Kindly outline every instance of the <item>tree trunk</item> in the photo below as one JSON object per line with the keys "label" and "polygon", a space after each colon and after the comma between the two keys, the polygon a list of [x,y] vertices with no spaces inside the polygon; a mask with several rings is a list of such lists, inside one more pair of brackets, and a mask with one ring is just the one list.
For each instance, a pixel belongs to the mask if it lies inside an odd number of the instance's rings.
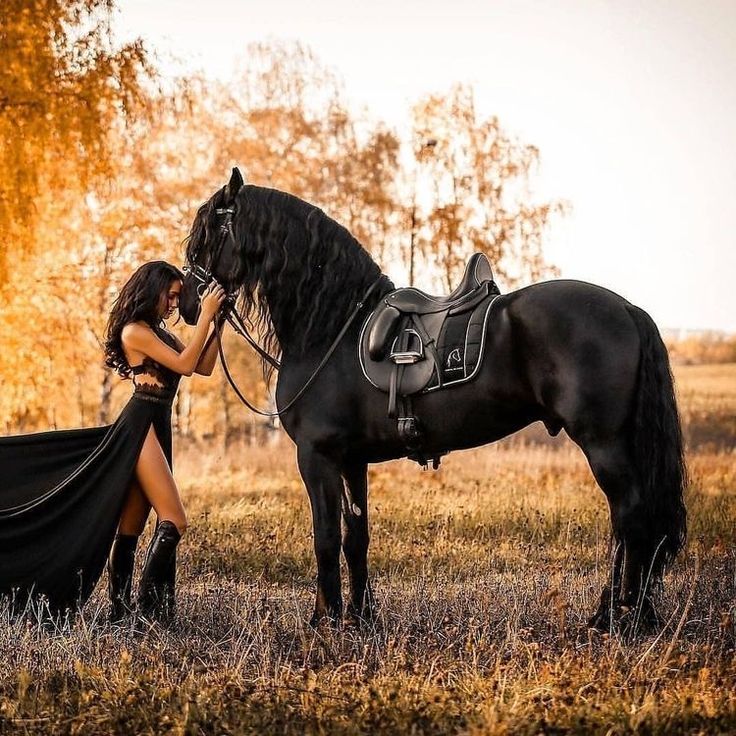
{"label": "tree trunk", "polygon": [[113,385],[113,374],[111,370],[106,370],[103,375],[100,397],[99,418],[100,424],[104,425],[110,423],[111,407],[111,396]]}

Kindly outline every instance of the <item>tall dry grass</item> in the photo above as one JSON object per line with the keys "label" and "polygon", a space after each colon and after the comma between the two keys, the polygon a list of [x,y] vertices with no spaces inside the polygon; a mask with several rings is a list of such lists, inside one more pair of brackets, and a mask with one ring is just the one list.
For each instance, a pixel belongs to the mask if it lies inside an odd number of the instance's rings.
{"label": "tall dry grass", "polygon": [[[667,623],[659,633],[627,642],[616,637],[590,638],[585,625],[608,574],[609,521],[606,504],[578,450],[565,440],[545,446],[518,439],[448,457],[438,473],[423,472],[406,460],[372,467],[369,511],[372,531],[370,562],[380,612],[371,626],[311,629],[308,625],[315,590],[309,506],[287,441],[269,449],[234,445],[225,453],[219,445],[177,451],[177,471],[191,521],[180,555],[180,614],[177,628],[112,627],[105,622],[105,591],[98,589],[75,626],[53,631],[29,621],[0,622],[0,733],[569,733],[728,733],[736,730],[736,554],[734,547],[736,472],[733,449],[695,449],[690,452],[690,543],[668,577],[660,608]],[[694,389],[695,403],[711,385],[710,378]]]}

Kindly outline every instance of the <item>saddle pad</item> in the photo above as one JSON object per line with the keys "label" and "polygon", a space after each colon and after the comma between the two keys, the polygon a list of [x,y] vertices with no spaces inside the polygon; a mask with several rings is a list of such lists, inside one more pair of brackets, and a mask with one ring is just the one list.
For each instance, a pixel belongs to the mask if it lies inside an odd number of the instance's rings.
{"label": "saddle pad", "polygon": [[438,341],[442,386],[440,386],[435,371],[429,384],[425,390],[430,391],[442,387],[468,380],[475,375],[481,361],[484,346],[486,319],[495,296],[483,301],[472,312],[448,316],[443,325]]}

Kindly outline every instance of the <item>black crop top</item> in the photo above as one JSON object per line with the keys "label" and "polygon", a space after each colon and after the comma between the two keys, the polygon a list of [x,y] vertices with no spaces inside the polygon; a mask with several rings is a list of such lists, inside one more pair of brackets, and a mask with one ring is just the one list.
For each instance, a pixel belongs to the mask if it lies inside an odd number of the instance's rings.
{"label": "black crop top", "polygon": [[[134,394],[144,398],[148,396],[154,397],[167,401],[173,400],[181,375],[151,358],[146,356],[139,365],[131,366],[131,372],[133,376]],[[154,327],[153,331],[166,344],[179,352],[178,344],[173,336],[163,328]],[[136,382],[135,377],[142,375],[148,376],[153,381]]]}

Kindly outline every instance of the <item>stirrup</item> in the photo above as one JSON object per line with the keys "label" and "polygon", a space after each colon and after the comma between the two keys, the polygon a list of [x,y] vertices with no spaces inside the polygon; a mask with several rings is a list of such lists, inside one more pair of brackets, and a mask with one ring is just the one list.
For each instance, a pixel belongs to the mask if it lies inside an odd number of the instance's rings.
{"label": "stirrup", "polygon": [[[389,360],[398,365],[408,365],[416,363],[424,358],[424,353],[422,340],[418,332],[413,328],[408,328],[403,331],[403,335],[396,337],[393,342],[389,356]],[[396,350],[396,345],[398,341],[403,336],[406,340],[406,349],[399,351]]]}

